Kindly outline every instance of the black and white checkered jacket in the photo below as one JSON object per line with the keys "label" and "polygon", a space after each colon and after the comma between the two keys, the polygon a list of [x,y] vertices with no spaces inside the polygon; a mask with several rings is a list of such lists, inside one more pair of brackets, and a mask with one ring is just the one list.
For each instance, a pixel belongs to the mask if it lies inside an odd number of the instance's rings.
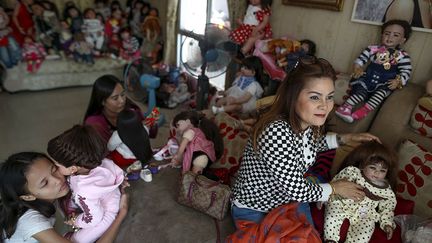
{"label": "black and white checkered jacket", "polygon": [[[234,186],[233,193],[233,198],[235,205],[240,204],[248,208],[260,211],[267,212],[274,208],[292,201],[307,202],[319,201],[323,195],[323,187],[318,184],[309,183],[303,176],[309,167],[314,163],[317,151],[323,151],[336,147],[335,139],[336,135],[329,135],[314,141],[313,136],[312,129],[308,129],[300,134],[295,134],[289,125],[286,121],[279,120],[269,124],[258,139],[257,151],[253,150],[251,139],[250,138],[243,154],[243,160],[240,167],[238,177]],[[327,144],[332,144],[331,148]]]}

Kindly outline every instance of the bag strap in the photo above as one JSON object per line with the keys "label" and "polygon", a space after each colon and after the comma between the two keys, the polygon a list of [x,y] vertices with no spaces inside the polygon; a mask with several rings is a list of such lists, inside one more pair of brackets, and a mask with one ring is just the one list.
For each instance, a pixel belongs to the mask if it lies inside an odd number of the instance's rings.
{"label": "bag strap", "polygon": [[195,177],[195,183],[201,187],[208,188],[214,187],[220,184],[220,182],[211,180],[209,178],[208,180],[212,181],[214,183],[212,183],[208,185],[204,185],[198,181],[200,180],[197,178],[201,176],[203,177],[207,179],[207,178],[205,176],[198,174]]}
{"label": "bag strap", "polygon": [[213,218],[216,228],[216,235],[217,233],[216,243],[220,243],[220,230],[219,223],[217,219]]}

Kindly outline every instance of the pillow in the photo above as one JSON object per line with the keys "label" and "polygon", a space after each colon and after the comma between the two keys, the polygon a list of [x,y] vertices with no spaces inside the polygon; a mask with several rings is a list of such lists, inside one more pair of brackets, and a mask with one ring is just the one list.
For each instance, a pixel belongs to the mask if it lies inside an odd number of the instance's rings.
{"label": "pillow", "polygon": [[414,127],[415,132],[428,137],[432,137],[432,97],[423,97],[421,98],[420,98],[416,106],[411,115],[410,124],[413,129]]}
{"label": "pillow", "polygon": [[415,201],[414,214],[425,217],[432,217],[432,176],[430,176],[432,171],[432,154],[417,144],[409,140],[405,140],[401,145],[399,149],[399,167],[396,193],[406,199],[410,199]]}
{"label": "pillow", "polygon": [[231,185],[236,173],[239,168],[240,162],[242,158],[244,147],[245,147],[249,137],[248,133],[235,128],[235,126],[237,119],[224,112],[223,112],[216,115],[214,119],[215,123],[219,127],[221,136],[223,140],[224,146],[224,151],[222,157],[217,161],[211,164],[209,171],[214,175],[218,177],[223,184]]}
{"label": "pillow", "polygon": [[337,78],[335,82],[335,89],[334,100],[335,104],[340,105],[341,105],[344,103],[348,96],[349,86],[349,82],[351,78],[351,76],[350,74],[342,73],[337,75]]}

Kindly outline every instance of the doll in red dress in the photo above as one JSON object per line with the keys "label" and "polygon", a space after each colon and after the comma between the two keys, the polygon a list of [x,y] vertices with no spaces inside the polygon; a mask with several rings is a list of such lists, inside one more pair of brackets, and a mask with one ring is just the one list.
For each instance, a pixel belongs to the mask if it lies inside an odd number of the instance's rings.
{"label": "doll in red dress", "polygon": [[242,46],[241,51],[244,55],[245,54],[249,53],[253,46],[256,40],[263,39],[268,39],[272,37],[272,30],[269,22],[271,13],[271,9],[270,9],[272,0],[248,0],[248,7],[245,14],[243,21],[238,20],[239,27],[234,30],[230,33],[230,39],[237,44]]}

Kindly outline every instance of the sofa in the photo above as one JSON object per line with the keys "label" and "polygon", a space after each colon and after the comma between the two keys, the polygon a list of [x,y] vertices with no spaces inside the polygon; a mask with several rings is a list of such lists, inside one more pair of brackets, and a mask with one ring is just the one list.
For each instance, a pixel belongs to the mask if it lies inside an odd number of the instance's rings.
{"label": "sofa", "polygon": [[97,78],[105,74],[110,74],[121,77],[125,63],[125,62],[108,58],[95,58],[95,64],[91,65],[82,63],[78,63],[70,59],[45,60],[42,64],[39,70],[35,73],[30,73],[26,70],[27,64],[23,62],[12,68],[6,70],[5,78],[1,84],[4,90],[12,93],[15,92],[28,90],[32,91],[43,90],[66,87],[92,85]]}
{"label": "sofa", "polygon": [[[394,149],[398,152],[399,160],[397,171],[397,185],[395,189],[399,201],[394,214],[414,214],[426,218],[432,217],[432,197],[430,193],[432,186],[432,179],[430,175],[431,160],[432,142],[430,128],[432,124],[430,116],[432,109],[432,98],[424,96],[425,91],[423,86],[411,83],[402,89],[394,91],[377,110],[371,113],[364,119],[350,124],[343,121],[332,112],[329,117],[328,124],[329,131],[338,133],[359,132],[368,132],[379,137],[382,143]],[[339,75],[336,85],[336,105],[341,105],[346,95],[349,79],[349,75]],[[337,148],[330,175],[336,174],[343,159],[355,146],[350,145]],[[387,241],[384,232],[377,227],[372,238],[371,242],[402,242],[401,233],[399,225],[392,239]],[[321,214],[315,210],[314,214]],[[318,231],[322,230],[318,225]]]}

